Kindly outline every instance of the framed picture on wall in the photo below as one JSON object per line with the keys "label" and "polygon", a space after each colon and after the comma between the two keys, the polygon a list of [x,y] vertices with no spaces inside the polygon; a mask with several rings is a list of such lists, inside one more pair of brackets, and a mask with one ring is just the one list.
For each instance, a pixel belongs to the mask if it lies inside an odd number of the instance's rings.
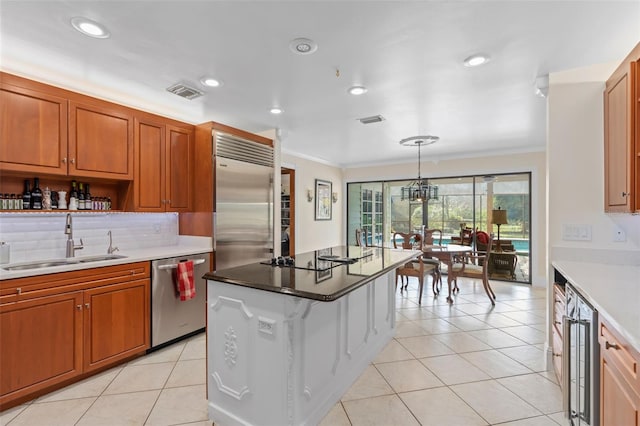
{"label": "framed picture on wall", "polygon": [[315,209],[315,221],[324,220],[332,220],[332,182],[319,179],[315,179],[315,198],[316,202]]}

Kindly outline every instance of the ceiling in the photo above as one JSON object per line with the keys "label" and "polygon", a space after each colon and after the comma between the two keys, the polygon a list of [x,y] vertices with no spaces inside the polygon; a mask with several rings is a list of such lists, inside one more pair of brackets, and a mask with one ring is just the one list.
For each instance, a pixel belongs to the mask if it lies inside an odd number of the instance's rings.
{"label": "ceiling", "polygon": [[[621,60],[640,39],[640,1],[323,1],[0,1],[1,66],[4,70],[193,123],[214,121],[255,132],[280,128],[283,151],[344,167],[414,161],[417,149],[399,145],[401,139],[416,135],[438,135],[439,142],[422,149],[422,158],[428,160],[545,150],[546,100],[534,94],[536,77],[583,66]],[[94,39],[74,31],[69,19],[80,15],[102,23],[112,33],[109,39]],[[176,82],[184,82],[204,92],[205,96],[189,101],[164,90]],[[319,44],[313,55],[296,55],[288,48],[291,39],[307,37]],[[463,59],[480,51],[491,56],[489,64],[474,68],[463,67]],[[223,80],[221,88],[205,88],[198,82],[205,74]],[[365,126],[356,119],[379,114],[386,120]],[[347,93],[348,87],[363,84],[369,91],[358,97]],[[268,112],[273,105],[285,110],[277,116]]]}

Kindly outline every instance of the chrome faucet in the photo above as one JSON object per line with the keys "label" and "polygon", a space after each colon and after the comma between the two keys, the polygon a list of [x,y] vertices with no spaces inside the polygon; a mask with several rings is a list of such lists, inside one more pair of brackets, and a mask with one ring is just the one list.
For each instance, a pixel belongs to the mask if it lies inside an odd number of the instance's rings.
{"label": "chrome faucet", "polygon": [[112,244],[112,231],[110,230],[108,231],[109,241],[109,246],[107,250],[107,253],[110,254],[114,253],[114,252],[119,250],[119,248],[117,247],[113,247]]}
{"label": "chrome faucet", "polygon": [[80,239],[80,244],[76,246],[73,239],[72,222],[72,218],[70,213],[67,212],[65,229],[64,233],[68,236],[66,246],[66,256],[67,258],[75,256],[75,250],[79,250],[84,248],[82,239]]}

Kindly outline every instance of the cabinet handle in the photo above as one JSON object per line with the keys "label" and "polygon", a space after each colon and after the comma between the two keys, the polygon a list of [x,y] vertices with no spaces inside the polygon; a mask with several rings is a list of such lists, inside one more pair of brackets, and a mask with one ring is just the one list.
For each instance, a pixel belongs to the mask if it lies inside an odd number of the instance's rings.
{"label": "cabinet handle", "polygon": [[555,357],[561,357],[562,355],[562,353],[552,353],[552,356]]}
{"label": "cabinet handle", "polygon": [[605,347],[608,351],[608,349],[612,349],[619,350],[620,348],[621,347],[617,344],[612,344],[607,341],[605,343]]}
{"label": "cabinet handle", "polygon": [[67,163],[67,159],[65,156],[62,160],[62,163],[65,164]]}
{"label": "cabinet handle", "polygon": [[171,201],[169,198],[167,201],[167,204],[170,204],[171,202]]}
{"label": "cabinet handle", "polygon": [[85,308],[88,309],[89,309],[90,305],[89,303],[85,303]]}
{"label": "cabinet handle", "polygon": [[562,301],[561,300],[556,298],[555,301],[555,303],[561,303]]}
{"label": "cabinet handle", "polygon": [[19,295],[22,293],[22,289],[20,288],[16,288],[16,292],[18,296]]}
{"label": "cabinet handle", "polygon": [[625,197],[629,195],[631,193],[626,192],[622,192],[622,197]]}
{"label": "cabinet handle", "polygon": [[559,325],[563,324],[562,323],[561,321],[554,321],[554,324]]}
{"label": "cabinet handle", "polygon": [[79,310],[79,312],[82,308],[82,307],[79,303],[77,306],[77,310]]}

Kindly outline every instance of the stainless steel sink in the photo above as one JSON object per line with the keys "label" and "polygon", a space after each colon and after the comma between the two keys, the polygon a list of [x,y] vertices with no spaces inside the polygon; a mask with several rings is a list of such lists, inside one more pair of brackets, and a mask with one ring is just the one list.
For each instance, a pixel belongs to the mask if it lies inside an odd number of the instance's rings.
{"label": "stainless steel sink", "polygon": [[56,259],[50,260],[36,261],[23,263],[12,265],[3,266],[2,269],[10,271],[37,269],[56,266],[60,266],[73,264],[94,262],[118,259],[128,257],[123,255],[106,254],[104,255],[99,255],[76,258]]}
{"label": "stainless steel sink", "polygon": [[99,255],[77,258],[75,260],[76,262],[83,263],[100,261],[111,260],[125,258],[128,256],[122,255],[106,254],[104,255]]}
{"label": "stainless steel sink", "polygon": [[19,270],[38,269],[48,267],[58,266],[71,264],[78,263],[74,260],[70,260],[62,259],[63,260],[58,260],[38,261],[19,264],[7,266],[4,266],[3,269],[11,271]]}

